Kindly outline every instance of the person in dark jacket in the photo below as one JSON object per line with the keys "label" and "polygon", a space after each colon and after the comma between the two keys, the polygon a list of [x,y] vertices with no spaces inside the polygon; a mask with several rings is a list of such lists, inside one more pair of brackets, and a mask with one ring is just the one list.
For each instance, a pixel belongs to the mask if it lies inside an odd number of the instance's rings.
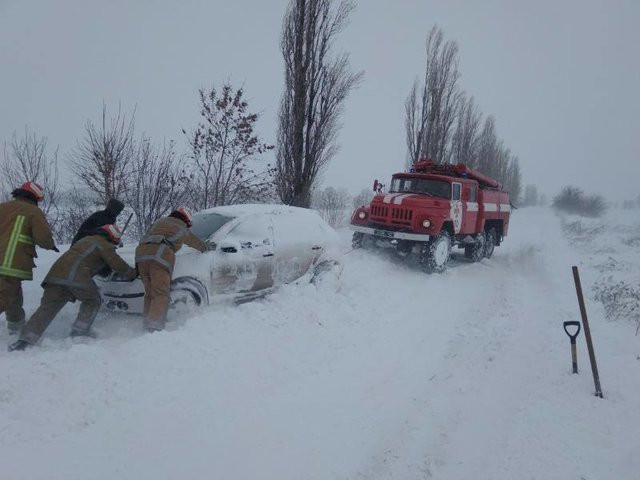
{"label": "person in dark jacket", "polygon": [[116,224],[116,220],[118,216],[124,208],[124,204],[120,201],[116,199],[110,199],[105,209],[96,212],[90,215],[82,224],[72,241],[72,245],[81,239],[85,237],[93,234],[96,230],[105,225]]}

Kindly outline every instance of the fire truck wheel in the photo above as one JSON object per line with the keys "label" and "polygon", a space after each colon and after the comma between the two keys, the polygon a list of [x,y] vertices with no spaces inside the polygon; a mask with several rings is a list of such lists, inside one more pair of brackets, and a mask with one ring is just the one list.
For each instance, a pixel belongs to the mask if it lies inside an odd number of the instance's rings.
{"label": "fire truck wheel", "polygon": [[484,247],[484,256],[490,259],[493,254],[495,247],[496,239],[497,237],[495,228],[491,228],[486,235],[486,239]]}
{"label": "fire truck wheel", "polygon": [[370,235],[365,234],[361,232],[354,232],[352,239],[352,249],[366,248],[373,247],[374,243]]}
{"label": "fire truck wheel", "polygon": [[441,232],[439,236],[425,245],[422,250],[420,260],[423,269],[429,273],[440,273],[445,271],[450,254],[451,248],[451,241],[449,235],[445,232]]}
{"label": "fire truck wheel", "polygon": [[465,246],[465,257],[469,259],[473,262],[477,262],[484,258],[486,250],[486,243],[485,236],[481,234],[477,239],[478,243],[473,244]]}

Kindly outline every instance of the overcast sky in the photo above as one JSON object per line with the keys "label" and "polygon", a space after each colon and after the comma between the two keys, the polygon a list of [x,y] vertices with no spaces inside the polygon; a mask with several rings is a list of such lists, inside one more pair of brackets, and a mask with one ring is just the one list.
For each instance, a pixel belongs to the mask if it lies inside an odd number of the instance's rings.
{"label": "overcast sky", "polygon": [[[640,192],[640,1],[590,0],[485,0],[481,1],[361,0],[337,46],[351,53],[352,68],[365,70],[365,82],[347,101],[340,139],[341,149],[323,176],[324,185],[344,186],[355,192],[403,167],[405,152],[403,104],[413,81],[423,70],[426,34],[435,22],[460,46],[461,84],[468,93],[474,95],[483,112],[496,116],[499,135],[521,160],[524,183],[533,183],[550,196],[565,184],[571,183],[616,200],[636,197]],[[175,139],[184,147],[181,128],[191,129],[198,120],[197,88],[228,80],[244,85],[252,107],[263,113],[258,127],[265,140],[275,142],[276,118],[283,78],[279,41],[281,22],[288,0],[55,0],[0,0],[0,143],[27,126],[60,147],[61,159],[67,157],[88,118],[98,119],[103,101],[114,111],[119,101],[128,113],[137,105],[137,129],[157,139]]]}

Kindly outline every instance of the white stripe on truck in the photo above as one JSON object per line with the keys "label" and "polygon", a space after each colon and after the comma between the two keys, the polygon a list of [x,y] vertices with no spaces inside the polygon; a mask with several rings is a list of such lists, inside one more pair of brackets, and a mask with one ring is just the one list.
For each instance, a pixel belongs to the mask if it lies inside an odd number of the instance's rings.
{"label": "white stripe on truck", "polygon": [[396,196],[393,200],[393,203],[396,205],[400,205],[404,199],[412,195],[413,194],[404,194]]}

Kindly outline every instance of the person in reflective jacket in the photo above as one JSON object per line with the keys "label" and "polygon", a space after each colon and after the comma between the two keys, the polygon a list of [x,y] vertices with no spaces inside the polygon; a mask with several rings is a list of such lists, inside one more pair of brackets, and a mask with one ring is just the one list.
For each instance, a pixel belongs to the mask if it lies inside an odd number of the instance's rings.
{"label": "person in reflective jacket", "polygon": [[175,253],[185,244],[202,252],[207,251],[207,245],[190,231],[192,220],[190,213],[184,208],[178,208],[169,215],[156,221],[145,236],[140,241],[135,253],[136,264],[145,289],[144,302],[144,326],[147,331],[156,331],[165,329],[166,317],[170,299],[171,278],[175,262]]}
{"label": "person in reflective jacket", "polygon": [[120,243],[121,235],[119,229],[114,225],[106,225],[98,229],[94,235],[87,236],[77,242],[54,263],[42,284],[44,290],[40,306],[21,330],[20,339],[10,346],[9,350],[24,350],[27,346],[35,345],[51,322],[67,302],[81,301],[77,317],[72,326],[71,336],[83,336],[96,337],[90,329],[101,306],[101,298],[97,287],[92,277],[107,265],[128,280],[133,280],[137,275],[135,269],[129,266],[116,252],[116,245]]}
{"label": "person in reflective jacket", "polygon": [[72,241],[72,245],[84,237],[92,234],[99,228],[105,225],[116,224],[117,218],[124,208],[124,204],[120,201],[116,199],[110,199],[107,204],[105,209],[96,212],[90,215],[82,224]]}
{"label": "person in reflective jacket", "polygon": [[0,203],[0,314],[5,313],[8,327],[10,334],[18,333],[24,324],[25,316],[23,304],[22,281],[33,279],[34,258],[37,258],[36,245],[44,249],[58,251],[55,245],[52,233],[44,214],[37,204],[44,199],[44,188],[34,182],[26,182],[19,188],[15,189],[12,193],[14,200]]}

